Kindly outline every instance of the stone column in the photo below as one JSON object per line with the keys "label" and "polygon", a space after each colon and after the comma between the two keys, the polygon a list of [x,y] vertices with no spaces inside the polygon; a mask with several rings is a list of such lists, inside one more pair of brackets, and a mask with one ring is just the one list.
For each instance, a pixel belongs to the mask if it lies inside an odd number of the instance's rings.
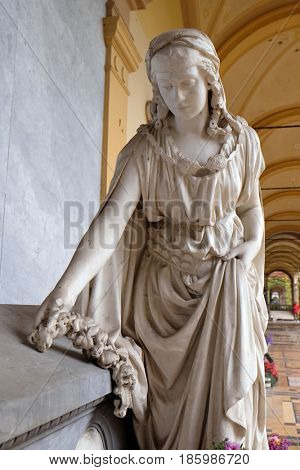
{"label": "stone column", "polygon": [[269,274],[265,272],[264,279],[264,290],[266,301],[269,310],[270,300],[270,292],[268,286],[268,280]]}
{"label": "stone column", "polygon": [[299,272],[297,272],[293,274],[293,303],[298,303],[299,305],[299,284],[298,286],[299,278]]}
{"label": "stone column", "polygon": [[100,197],[102,201],[105,196],[114,172],[117,155],[127,142],[126,130],[127,128],[127,109],[129,92],[128,87],[128,78],[129,74],[137,70],[142,59],[134,43],[134,39],[129,30],[129,20],[130,10],[145,9],[150,0],[108,0],[106,13],[107,15],[103,20],[103,30],[106,47],[105,84],[104,111],[103,134],[101,175],[101,192]]}

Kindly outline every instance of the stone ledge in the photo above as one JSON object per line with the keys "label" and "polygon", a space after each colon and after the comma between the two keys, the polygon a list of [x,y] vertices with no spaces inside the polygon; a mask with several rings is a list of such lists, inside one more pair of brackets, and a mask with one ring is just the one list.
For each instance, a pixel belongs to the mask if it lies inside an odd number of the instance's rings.
{"label": "stone ledge", "polygon": [[27,445],[35,441],[45,437],[51,432],[56,431],[62,427],[67,426],[73,421],[95,410],[97,405],[103,402],[106,398],[101,398],[91,403],[85,405],[77,409],[71,411],[63,415],[37,427],[0,444],[0,450],[18,449],[22,449],[24,445]]}
{"label": "stone ledge", "polygon": [[269,321],[266,333],[272,333],[272,344],[300,344],[300,322],[294,321],[277,321],[275,322]]}
{"label": "stone ledge", "polygon": [[42,354],[36,351],[27,341],[27,334],[31,331],[37,306],[7,305],[0,305],[0,346],[1,350],[0,359],[1,376],[0,389],[0,444],[10,440],[35,429],[99,399],[111,393],[112,389],[111,379],[109,371],[100,368],[85,359],[80,351],[72,346],[71,342],[64,338],[57,340],[49,351]]}

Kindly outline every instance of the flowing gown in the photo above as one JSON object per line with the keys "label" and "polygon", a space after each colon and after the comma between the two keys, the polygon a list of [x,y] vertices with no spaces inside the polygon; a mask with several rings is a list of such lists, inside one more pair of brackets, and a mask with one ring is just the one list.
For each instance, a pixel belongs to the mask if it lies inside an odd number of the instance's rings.
{"label": "flowing gown", "polygon": [[[137,377],[137,383],[133,396],[134,428],[140,449],[207,449],[225,438],[238,442],[248,449],[268,449],[266,430],[266,403],[263,356],[267,349],[264,333],[267,325],[268,314],[263,294],[264,242],[251,267],[246,271],[240,259],[222,260],[230,249],[243,242],[244,229],[235,209],[247,202],[265,166],[258,137],[255,131],[241,118],[244,132],[232,134],[227,147],[227,160],[224,169],[209,172],[192,163],[179,152],[164,128],[158,130],[151,124],[141,126],[125,152],[137,166],[141,187],[141,198],[138,213],[145,231],[142,249],[132,250],[133,228],[130,232],[130,249],[124,250],[126,235],[122,238],[121,255],[111,261],[112,272],[123,272],[117,286],[123,286],[114,307],[111,302],[106,306],[107,316],[99,307],[100,292],[108,278],[108,265],[104,275],[99,275],[92,296],[98,305],[90,301],[89,314],[101,320],[106,330],[109,323],[117,345],[126,347]],[[113,196],[113,188],[122,181],[118,168],[108,198]],[[119,310],[119,332],[117,316],[114,324],[110,316],[113,308]],[[120,269],[121,259],[126,260],[126,269]]]}

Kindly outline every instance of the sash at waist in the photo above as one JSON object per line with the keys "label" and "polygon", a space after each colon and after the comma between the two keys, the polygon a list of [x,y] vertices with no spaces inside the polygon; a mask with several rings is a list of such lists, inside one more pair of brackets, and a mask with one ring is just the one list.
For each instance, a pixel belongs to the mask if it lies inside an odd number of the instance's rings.
{"label": "sash at waist", "polygon": [[222,221],[214,226],[204,226],[197,223],[176,222],[164,219],[158,222],[152,223],[150,222],[148,228],[147,249],[151,253],[162,260],[177,267],[180,271],[194,275],[198,275],[203,272],[203,268],[209,264],[213,265],[217,258],[222,257],[227,254],[230,249],[243,241],[243,234],[240,225],[233,223],[236,215],[234,212],[228,216]]}

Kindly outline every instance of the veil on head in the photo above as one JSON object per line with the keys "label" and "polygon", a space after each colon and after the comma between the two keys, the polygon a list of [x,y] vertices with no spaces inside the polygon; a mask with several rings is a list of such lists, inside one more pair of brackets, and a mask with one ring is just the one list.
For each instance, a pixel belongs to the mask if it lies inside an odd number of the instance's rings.
{"label": "veil on head", "polygon": [[227,110],[225,92],[219,73],[220,61],[215,48],[209,37],[204,33],[196,29],[187,28],[168,30],[157,36],[151,40],[145,59],[147,74],[150,81],[153,87],[153,98],[151,104],[151,113],[156,127],[162,127],[162,121],[167,115],[169,111],[160,94],[156,80],[151,71],[151,61],[153,56],[167,45],[181,46],[185,46],[198,51],[200,54],[198,66],[204,71],[211,86],[211,99],[210,101],[211,111],[209,123],[207,131],[209,135],[219,134],[226,135],[230,134],[233,128],[239,133],[243,131],[243,127],[240,116],[239,119]]}

